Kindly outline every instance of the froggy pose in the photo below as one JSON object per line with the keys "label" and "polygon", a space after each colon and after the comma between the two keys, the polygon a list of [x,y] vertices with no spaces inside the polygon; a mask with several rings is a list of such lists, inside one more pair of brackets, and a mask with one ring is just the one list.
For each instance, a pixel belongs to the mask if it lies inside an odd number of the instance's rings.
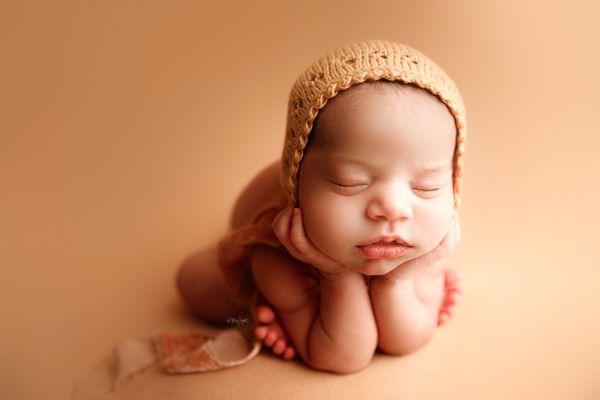
{"label": "froggy pose", "polygon": [[[311,89],[326,94],[315,102],[310,123],[302,125],[295,120],[310,95],[291,94],[290,111],[284,156],[263,170],[244,190],[236,203],[232,219],[234,229],[243,226],[265,205],[288,199],[287,206],[278,211],[270,224],[280,246],[257,245],[249,247],[245,260],[258,294],[258,303],[231,298],[231,280],[215,247],[195,254],[184,263],[178,274],[178,285],[184,299],[198,313],[217,322],[250,313],[258,323],[254,334],[276,353],[289,360],[297,354],[309,365],[318,369],[341,373],[356,372],[366,367],[377,349],[388,354],[403,355],[419,349],[450,316],[461,292],[456,274],[446,268],[447,258],[460,241],[460,227],[457,214],[460,167],[464,136],[464,117],[460,97],[449,80],[437,66],[413,49],[389,42],[362,42],[329,55],[324,60],[338,67],[343,60],[345,69],[336,72],[351,77],[344,88],[328,92],[326,86]],[[322,60],[306,72],[294,88],[315,78],[327,80],[327,76],[314,73],[324,66]],[[367,78],[386,68],[391,71],[385,79]],[[434,74],[431,83],[417,74]],[[350,79],[362,71],[367,70],[366,77]],[[404,74],[393,69],[394,64],[405,69]],[[298,135],[299,125],[307,136]],[[415,73],[408,64],[419,67]]]}

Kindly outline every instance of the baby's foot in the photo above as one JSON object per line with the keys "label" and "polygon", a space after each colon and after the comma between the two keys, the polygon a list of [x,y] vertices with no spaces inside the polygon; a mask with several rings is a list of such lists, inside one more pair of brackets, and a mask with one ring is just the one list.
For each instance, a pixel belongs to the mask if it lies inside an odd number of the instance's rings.
{"label": "baby's foot", "polygon": [[440,307],[438,318],[438,327],[448,321],[453,314],[458,299],[463,293],[459,279],[455,271],[449,270],[445,270],[444,294],[444,298]]}
{"label": "baby's foot", "polygon": [[255,312],[255,321],[257,322],[257,326],[255,329],[255,336],[265,345],[272,348],[273,353],[282,357],[287,360],[290,360],[295,357],[296,352],[285,332],[273,309],[267,304],[262,303],[256,305],[254,312]]}

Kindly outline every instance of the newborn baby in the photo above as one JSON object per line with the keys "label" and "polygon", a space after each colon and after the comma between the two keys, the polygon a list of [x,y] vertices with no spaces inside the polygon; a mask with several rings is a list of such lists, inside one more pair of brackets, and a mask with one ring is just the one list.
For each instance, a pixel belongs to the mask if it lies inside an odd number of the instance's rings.
{"label": "newborn baby", "polygon": [[[437,326],[448,320],[461,292],[456,274],[446,268],[447,257],[461,240],[457,213],[460,170],[464,133],[462,101],[448,77],[438,67],[416,50],[389,41],[360,42],[331,53],[303,74],[305,86],[314,78],[312,91],[324,93],[309,106],[304,96],[291,94],[286,145],[282,157],[263,170],[242,192],[234,208],[231,227],[249,238],[245,253],[228,264],[216,246],[193,255],[181,267],[177,281],[183,299],[202,316],[221,323],[252,317],[258,324],[254,332],[273,352],[288,360],[298,355],[312,368],[341,373],[356,372],[366,367],[377,349],[387,354],[404,355],[419,349],[430,339]],[[314,73],[326,63],[334,64],[347,79],[333,84],[337,91],[318,81],[327,81],[326,73]],[[301,124],[293,118],[308,107],[309,122]],[[253,230],[249,227],[268,226],[268,231]],[[234,248],[220,245],[221,252]],[[234,295],[245,291],[253,296]]]}

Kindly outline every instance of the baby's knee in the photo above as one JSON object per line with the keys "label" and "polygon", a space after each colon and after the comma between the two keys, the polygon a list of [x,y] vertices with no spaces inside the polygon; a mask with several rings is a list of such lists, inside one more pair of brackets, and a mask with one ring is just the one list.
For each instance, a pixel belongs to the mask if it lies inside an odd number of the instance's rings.
{"label": "baby's knee", "polygon": [[176,286],[181,298],[192,310],[196,309],[203,291],[198,285],[203,281],[200,276],[202,272],[197,262],[196,254],[184,260],[178,267],[175,279]]}
{"label": "baby's knee", "polygon": [[197,252],[185,259],[178,267],[175,280],[178,291],[183,296],[186,301],[193,295],[194,291],[197,291],[198,284],[204,280],[201,276],[206,272],[206,269],[201,267],[205,258],[203,252]]}
{"label": "baby's knee", "polygon": [[216,258],[216,250],[211,248],[204,251],[198,252],[189,257],[180,264],[175,278],[177,289],[182,299],[193,312],[212,321],[220,322],[227,317],[245,312],[244,308],[230,300]]}

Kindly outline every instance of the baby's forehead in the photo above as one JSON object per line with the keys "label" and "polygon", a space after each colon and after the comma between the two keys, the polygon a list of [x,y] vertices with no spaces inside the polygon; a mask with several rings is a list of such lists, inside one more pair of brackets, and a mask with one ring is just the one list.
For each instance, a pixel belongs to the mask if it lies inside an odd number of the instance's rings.
{"label": "baby's forehead", "polygon": [[334,133],[343,121],[359,112],[363,113],[367,109],[373,110],[380,103],[393,101],[400,111],[421,116],[427,115],[429,120],[439,120],[443,121],[442,125],[455,131],[454,118],[444,103],[436,96],[428,91],[417,86],[396,81],[380,80],[376,81],[368,81],[351,87],[341,92],[336,96],[328,101],[324,108],[320,110],[313,124],[314,129],[310,136],[315,136],[314,141],[316,146],[322,149],[335,147]]}

